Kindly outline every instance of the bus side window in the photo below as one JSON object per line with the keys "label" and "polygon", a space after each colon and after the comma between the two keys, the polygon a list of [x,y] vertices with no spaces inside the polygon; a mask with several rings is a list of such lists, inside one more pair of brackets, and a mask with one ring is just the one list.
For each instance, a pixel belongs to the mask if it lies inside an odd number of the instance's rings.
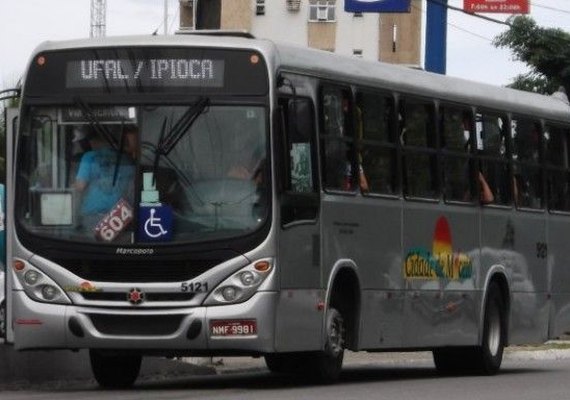
{"label": "bus side window", "polygon": [[513,187],[512,182],[509,177],[509,163],[507,157],[507,149],[508,121],[506,117],[495,113],[477,113],[476,117],[475,132],[475,143],[477,154],[477,173],[481,173],[489,187],[490,190],[493,195],[493,201],[488,203],[503,205],[508,205],[511,200],[511,191]]}
{"label": "bus side window", "polygon": [[399,107],[400,139],[403,146],[403,163],[404,193],[406,197],[427,198],[437,198],[438,192],[436,141],[434,118],[434,105],[430,102],[412,99],[405,99],[400,101]]}
{"label": "bus side window", "polygon": [[330,86],[324,86],[320,94],[321,129],[320,136],[322,141],[323,157],[323,178],[325,189],[339,191],[346,191],[353,192],[356,188],[356,178],[352,172],[357,169],[354,154],[352,105],[350,89]]}
{"label": "bus side window", "polygon": [[546,150],[545,155],[546,174],[548,201],[548,209],[555,211],[570,211],[570,188],[569,151],[570,139],[569,141],[570,128],[547,123],[543,135]]}
{"label": "bus side window", "polygon": [[313,159],[314,161],[312,140],[314,125],[314,115],[312,103],[309,99],[297,99],[288,99],[286,106],[286,129],[288,160],[288,172],[286,180],[286,189],[292,192],[299,193],[311,193],[315,192],[315,185]]}
{"label": "bus side window", "polygon": [[281,222],[283,226],[296,221],[307,220],[312,221],[318,217],[319,203],[316,170],[316,154],[314,138],[315,116],[312,100],[304,98],[285,98],[279,99],[279,104],[282,111],[284,134],[284,145],[283,164],[280,168],[284,192],[281,197]]}
{"label": "bus side window", "polygon": [[540,122],[532,120],[520,118],[513,118],[511,121],[511,131],[513,147],[512,157],[513,159],[513,190],[515,203],[518,207],[529,208],[542,208],[543,204],[543,196],[541,172],[541,141],[542,131]]}
{"label": "bus side window", "polygon": [[368,183],[368,192],[376,194],[396,194],[398,190],[398,182],[396,148],[396,141],[394,137],[394,100],[391,95],[374,93],[358,92],[356,102],[360,117],[357,121],[358,139],[357,150],[357,158]]}
{"label": "bus side window", "polygon": [[472,202],[475,198],[476,190],[475,186],[472,142],[473,122],[473,116],[470,109],[444,105],[440,109],[441,145],[443,180],[444,200],[451,201]]}

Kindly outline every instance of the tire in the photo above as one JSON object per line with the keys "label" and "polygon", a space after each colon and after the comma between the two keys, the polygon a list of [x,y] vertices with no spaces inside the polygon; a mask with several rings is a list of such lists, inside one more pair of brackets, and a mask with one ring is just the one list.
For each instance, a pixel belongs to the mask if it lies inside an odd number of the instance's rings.
{"label": "tire", "polygon": [[139,374],[142,361],[141,355],[124,355],[108,354],[95,350],[90,350],[90,358],[92,370],[97,383],[103,388],[110,389],[119,389],[131,387],[136,380]]}
{"label": "tire", "polygon": [[478,372],[484,375],[493,375],[497,373],[501,366],[504,349],[506,341],[506,313],[504,301],[499,287],[496,283],[492,282],[489,289],[485,307],[485,314],[483,332],[483,338],[481,346],[477,347],[474,355],[475,367]]}
{"label": "tire", "polygon": [[285,374],[294,374],[297,372],[297,368],[301,363],[301,356],[293,353],[285,353],[281,354],[273,353],[271,354],[266,354],[264,357],[266,365],[270,372],[274,373]]}
{"label": "tire", "polygon": [[468,372],[470,361],[472,355],[470,349],[449,347],[451,348],[439,348],[433,350],[433,359],[438,372],[444,375],[462,374]]}
{"label": "tire", "polygon": [[502,361],[503,353],[506,341],[506,311],[504,301],[499,286],[494,282],[489,285],[487,299],[485,305],[485,311],[482,342],[481,346],[469,347],[453,347],[433,349],[433,357],[436,368],[441,374],[464,374],[466,373],[484,375],[493,375],[497,373],[500,368]]}
{"label": "tire", "polygon": [[318,381],[324,383],[330,383],[336,381],[341,374],[343,360],[345,343],[345,331],[344,320],[340,312],[331,307],[327,312],[325,330],[326,328],[326,336],[324,350],[320,352],[314,353],[307,357],[306,367],[309,374]]}

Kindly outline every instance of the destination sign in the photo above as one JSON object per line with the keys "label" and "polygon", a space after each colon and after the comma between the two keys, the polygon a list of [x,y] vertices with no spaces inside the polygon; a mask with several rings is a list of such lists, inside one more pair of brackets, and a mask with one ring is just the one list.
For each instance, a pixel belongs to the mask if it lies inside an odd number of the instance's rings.
{"label": "destination sign", "polygon": [[66,88],[91,88],[105,86],[111,87],[134,86],[141,84],[145,86],[174,87],[222,87],[224,83],[224,70],[225,64],[223,60],[207,59],[158,58],[142,60],[110,59],[86,59],[70,61],[67,63]]}
{"label": "destination sign", "polygon": [[[73,102],[75,97],[106,96],[113,94],[129,96],[133,95],[154,96],[158,94],[190,96],[219,95],[242,95],[265,96],[269,90],[269,76],[267,66],[261,54],[253,50],[246,50],[211,48],[151,46],[153,47],[126,47],[82,48],[41,52],[33,58],[25,84],[25,94],[29,102],[43,102],[57,97]],[[111,99],[106,97],[98,99],[107,104]],[[126,99],[113,98],[120,102]]]}

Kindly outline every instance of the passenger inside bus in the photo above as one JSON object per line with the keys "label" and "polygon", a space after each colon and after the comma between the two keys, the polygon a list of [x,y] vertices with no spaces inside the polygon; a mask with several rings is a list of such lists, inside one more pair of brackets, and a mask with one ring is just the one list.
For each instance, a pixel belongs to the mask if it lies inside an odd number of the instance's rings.
{"label": "passenger inside bus", "polygon": [[[480,202],[483,204],[489,204],[494,202],[494,195],[480,167],[477,173],[477,181],[479,185],[480,195]],[[464,132],[468,132],[471,136],[472,128],[472,119],[471,115],[464,114],[463,122]]]}
{"label": "passenger inside bus", "polygon": [[[502,116],[490,114],[477,114],[475,129],[476,134],[475,139],[477,151],[477,158],[478,170],[481,174],[478,179],[480,187],[480,201],[484,204],[491,203],[505,205],[509,204],[511,200],[511,187],[508,160],[506,156],[506,142],[508,124],[506,119]],[[484,185],[486,182],[488,191]]]}
{"label": "passenger inside bus", "polygon": [[133,180],[135,172],[135,166],[133,157],[136,153],[136,127],[129,126],[124,129],[123,138],[124,146],[123,154],[119,154],[108,141],[92,130],[88,132],[88,138],[91,149],[82,156],[74,186],[81,195],[81,204],[80,208],[81,226],[85,233],[94,233],[95,227],[116,204],[122,199],[132,208],[134,196]]}
{"label": "passenger inside bus", "polygon": [[538,123],[528,120],[513,120],[512,125],[513,145],[514,143],[513,156],[514,161],[513,168],[513,195],[515,205],[520,207],[535,208],[540,208],[542,200],[541,191],[541,181],[539,165],[540,159],[541,128]]}
{"label": "passenger inside bus", "polygon": [[478,182],[480,186],[480,200],[482,204],[488,204],[493,203],[494,199],[494,197],[493,193],[486,180],[482,172],[478,170]]}

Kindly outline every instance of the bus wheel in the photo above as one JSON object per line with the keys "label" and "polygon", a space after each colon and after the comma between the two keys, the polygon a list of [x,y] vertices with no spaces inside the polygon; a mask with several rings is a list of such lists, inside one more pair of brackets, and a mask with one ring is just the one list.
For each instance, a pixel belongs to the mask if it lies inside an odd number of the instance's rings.
{"label": "bus wheel", "polygon": [[485,308],[485,314],[482,345],[474,350],[476,353],[474,358],[476,371],[485,375],[493,375],[497,373],[501,365],[505,345],[506,329],[505,306],[504,301],[499,286],[493,281],[489,287],[488,295]]}
{"label": "bus wheel", "polygon": [[310,368],[310,373],[321,382],[332,382],[338,379],[341,371],[344,353],[345,337],[345,331],[344,320],[340,312],[333,308],[330,308],[327,313],[326,320],[326,340],[324,350],[315,354],[306,365]]}
{"label": "bus wheel", "polygon": [[142,359],[141,355],[108,354],[95,350],[90,350],[90,358],[92,370],[97,383],[102,387],[111,389],[126,388],[131,387],[139,375]]}
{"label": "bus wheel", "polygon": [[295,357],[295,355],[290,353],[286,354],[274,354],[266,354],[264,357],[267,368],[273,373],[279,373],[292,374],[296,372],[296,367],[300,365],[299,361],[299,357]]}
{"label": "bus wheel", "polygon": [[485,313],[483,331],[483,337],[481,346],[469,347],[453,347],[434,349],[433,354],[434,362],[438,371],[444,374],[460,374],[467,373],[487,375],[493,375],[497,373],[502,362],[502,358],[505,345],[506,330],[505,307],[501,292],[496,283],[492,283],[489,287],[485,308]]}

